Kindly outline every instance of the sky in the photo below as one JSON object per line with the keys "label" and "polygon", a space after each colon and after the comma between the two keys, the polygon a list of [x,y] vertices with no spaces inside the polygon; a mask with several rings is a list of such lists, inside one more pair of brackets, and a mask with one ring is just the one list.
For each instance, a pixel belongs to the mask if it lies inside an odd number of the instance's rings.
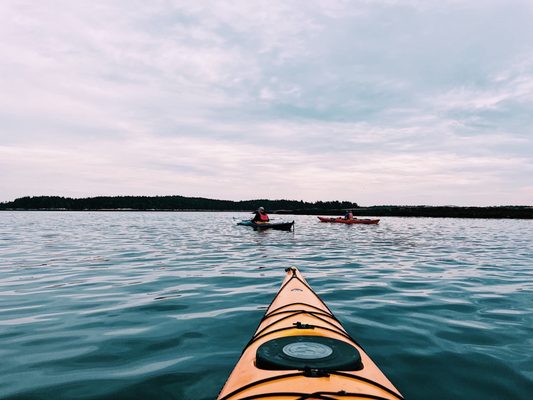
{"label": "sky", "polygon": [[108,1],[24,1],[2,0],[0,10],[0,202],[23,196],[50,195],[85,197],[104,195],[179,195],[234,200],[266,198],[313,201],[346,200],[365,205],[533,205],[533,0],[348,0]]}

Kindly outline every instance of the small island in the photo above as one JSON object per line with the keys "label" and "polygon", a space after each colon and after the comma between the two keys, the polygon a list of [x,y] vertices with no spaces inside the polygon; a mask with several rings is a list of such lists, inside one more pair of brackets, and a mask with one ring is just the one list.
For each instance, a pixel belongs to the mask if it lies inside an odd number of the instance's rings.
{"label": "small island", "polygon": [[414,206],[394,205],[361,207],[357,203],[349,201],[326,201],[308,202],[292,200],[276,200],[262,199],[239,201],[221,200],[198,197],[172,196],[103,196],[83,198],[75,198],[56,196],[30,196],[18,198],[12,201],[0,203],[0,210],[23,211],[196,211],[252,211],[263,205],[271,214],[322,215],[341,215],[348,209],[358,216],[430,217],[453,218],[494,218],[517,219],[533,219],[533,206],[525,206],[461,207],[457,206]]}

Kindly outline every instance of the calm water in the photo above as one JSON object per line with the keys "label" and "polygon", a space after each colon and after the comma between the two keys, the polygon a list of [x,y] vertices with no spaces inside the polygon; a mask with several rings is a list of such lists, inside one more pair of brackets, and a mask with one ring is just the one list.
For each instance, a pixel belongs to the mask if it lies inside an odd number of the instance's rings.
{"label": "calm water", "polygon": [[320,223],[312,216],[297,216],[295,233],[273,231],[257,232],[234,224],[247,214],[184,213],[0,212],[0,399],[214,399],[284,277],[285,267],[296,264],[345,326],[408,399],[530,399],[533,388],[533,221],[404,218],[383,218],[379,226],[340,226]]}

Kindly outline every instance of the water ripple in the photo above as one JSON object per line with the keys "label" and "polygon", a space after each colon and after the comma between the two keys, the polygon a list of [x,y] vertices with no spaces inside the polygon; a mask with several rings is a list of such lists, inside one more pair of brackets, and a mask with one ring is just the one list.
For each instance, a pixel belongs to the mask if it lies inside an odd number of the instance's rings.
{"label": "water ripple", "polygon": [[214,399],[281,282],[286,266],[297,265],[346,327],[409,399],[482,398],[486,399],[529,398],[533,388],[533,370],[530,353],[533,346],[533,234],[531,221],[468,220],[417,218],[383,218],[379,226],[341,226],[319,223],[314,216],[289,216],[297,222],[295,232],[256,232],[234,224],[248,214],[193,213],[1,212],[0,217],[0,363],[0,399],[130,399],[159,398],[195,400]]}

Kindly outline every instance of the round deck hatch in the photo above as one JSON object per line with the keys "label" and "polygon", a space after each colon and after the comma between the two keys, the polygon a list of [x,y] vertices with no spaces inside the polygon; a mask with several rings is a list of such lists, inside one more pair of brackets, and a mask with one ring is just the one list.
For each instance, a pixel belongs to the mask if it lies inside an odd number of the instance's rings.
{"label": "round deck hatch", "polygon": [[282,350],[284,354],[293,358],[306,359],[312,360],[324,358],[329,356],[333,353],[333,349],[326,345],[320,343],[314,342],[297,342],[295,343],[290,343],[284,346]]}
{"label": "round deck hatch", "polygon": [[270,370],[291,370],[318,369],[326,371],[341,370],[348,371],[359,370],[363,368],[359,352],[355,347],[346,342],[335,339],[319,336],[288,336],[290,337],[277,338],[264,343],[257,349],[256,356],[256,366],[261,369]]}

